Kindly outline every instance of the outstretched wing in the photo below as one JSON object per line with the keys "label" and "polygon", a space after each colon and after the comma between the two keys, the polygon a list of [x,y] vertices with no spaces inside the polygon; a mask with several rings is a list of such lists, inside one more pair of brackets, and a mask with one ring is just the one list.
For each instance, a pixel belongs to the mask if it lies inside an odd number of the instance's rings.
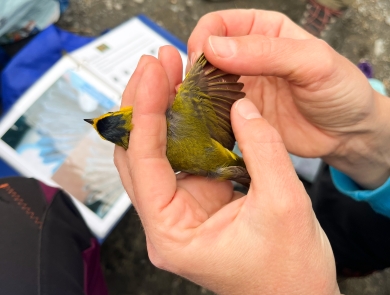
{"label": "outstretched wing", "polygon": [[215,67],[209,63],[203,53],[188,73],[179,90],[179,94],[181,90],[186,92],[185,98],[194,99],[200,102],[203,115],[212,138],[220,143],[227,149],[232,150],[235,144],[235,140],[230,121],[230,112],[232,104],[237,100],[244,97],[245,93],[241,91],[244,85],[241,83],[237,82],[240,76],[227,73]]}

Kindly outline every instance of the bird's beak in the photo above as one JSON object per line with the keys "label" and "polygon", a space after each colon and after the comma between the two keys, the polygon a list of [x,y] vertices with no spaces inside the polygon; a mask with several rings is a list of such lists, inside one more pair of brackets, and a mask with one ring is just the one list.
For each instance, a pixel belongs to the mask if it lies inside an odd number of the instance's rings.
{"label": "bird's beak", "polygon": [[83,120],[92,125],[93,123],[93,119],[85,119]]}

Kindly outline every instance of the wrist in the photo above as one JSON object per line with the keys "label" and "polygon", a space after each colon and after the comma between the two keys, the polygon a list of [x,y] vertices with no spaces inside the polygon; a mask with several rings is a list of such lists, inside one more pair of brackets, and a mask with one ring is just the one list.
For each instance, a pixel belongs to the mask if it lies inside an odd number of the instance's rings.
{"label": "wrist", "polygon": [[382,185],[390,177],[390,121],[387,116],[390,112],[390,99],[374,90],[373,96],[375,101],[373,112],[357,126],[356,131],[341,136],[340,145],[333,153],[323,158],[323,160],[333,167],[349,176],[356,182],[363,187],[369,189],[374,189]]}

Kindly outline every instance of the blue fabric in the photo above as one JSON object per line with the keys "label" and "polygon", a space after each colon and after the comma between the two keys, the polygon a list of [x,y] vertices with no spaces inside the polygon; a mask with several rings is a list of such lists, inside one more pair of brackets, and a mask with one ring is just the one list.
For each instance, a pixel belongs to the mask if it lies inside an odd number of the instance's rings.
{"label": "blue fabric", "polygon": [[[10,59],[10,58],[6,52],[0,47],[0,73],[1,73],[3,69],[8,63]],[[0,100],[1,98],[1,84],[0,82]],[[0,105],[1,107],[1,102],[0,101]],[[0,109],[1,111],[1,108]]]}
{"label": "blue fabric", "polygon": [[370,78],[369,80],[368,78],[370,85],[371,83],[372,88],[373,88],[378,92],[384,95],[387,95],[385,86],[384,85],[381,81],[374,78]]}
{"label": "blue fabric", "polygon": [[1,74],[1,80],[2,100],[3,111],[6,112],[23,93],[62,57],[62,51],[70,52],[86,44],[95,39],[91,37],[82,37],[62,30],[52,25],[41,32],[20,51],[14,57],[5,68]]}
{"label": "blue fabric", "polygon": [[6,65],[9,61],[10,59],[6,52],[0,47],[0,73],[2,70]]}
{"label": "blue fabric", "polygon": [[60,5],[60,11],[61,13],[65,12],[66,8],[67,9],[69,5],[69,0],[58,0]]}
{"label": "blue fabric", "polygon": [[[334,183],[337,189],[342,193],[349,196],[358,201],[364,201],[368,202],[375,211],[384,215],[390,218],[390,178],[380,187],[374,190],[363,190],[350,178],[346,175],[332,167],[330,167],[331,176]],[[370,78],[369,81],[371,85],[375,90],[384,95],[387,95],[386,90],[382,82],[376,79]]]}
{"label": "blue fabric", "polygon": [[12,168],[0,158],[0,178],[7,177],[15,176],[19,176],[20,174]]}
{"label": "blue fabric", "polygon": [[330,166],[331,177],[337,189],[342,193],[358,201],[367,201],[376,212],[384,215],[390,218],[390,178],[381,186],[374,190],[364,190],[359,187],[353,180],[346,175]]}
{"label": "blue fabric", "polygon": [[[82,37],[62,30],[52,25],[41,32],[22,49],[14,57],[0,73],[1,83],[1,92],[3,111],[9,110],[19,97],[36,81],[62,57],[62,51],[70,52],[90,42],[96,38],[92,37]],[[13,176],[19,174],[6,164],[0,154],[0,177]],[[63,1],[65,5],[67,1]]]}

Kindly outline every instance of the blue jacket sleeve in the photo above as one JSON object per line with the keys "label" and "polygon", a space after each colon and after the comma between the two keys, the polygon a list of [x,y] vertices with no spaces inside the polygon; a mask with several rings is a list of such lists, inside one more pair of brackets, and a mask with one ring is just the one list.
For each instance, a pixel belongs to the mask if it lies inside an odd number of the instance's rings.
{"label": "blue jacket sleeve", "polygon": [[390,218],[390,178],[381,186],[374,190],[365,190],[361,188],[350,178],[346,175],[330,166],[331,177],[337,189],[342,193],[353,198],[358,201],[365,201],[369,203],[373,209],[373,210]]}
{"label": "blue jacket sleeve", "polygon": [[[353,198],[358,201],[365,201],[369,203],[373,209],[373,210],[390,218],[390,178],[380,187],[374,190],[364,190],[359,187],[353,180],[346,175],[330,166],[331,177],[337,189],[342,193]],[[372,87],[377,91],[383,94],[383,95],[387,95],[385,88],[382,82],[376,79],[371,78],[369,81]]]}

